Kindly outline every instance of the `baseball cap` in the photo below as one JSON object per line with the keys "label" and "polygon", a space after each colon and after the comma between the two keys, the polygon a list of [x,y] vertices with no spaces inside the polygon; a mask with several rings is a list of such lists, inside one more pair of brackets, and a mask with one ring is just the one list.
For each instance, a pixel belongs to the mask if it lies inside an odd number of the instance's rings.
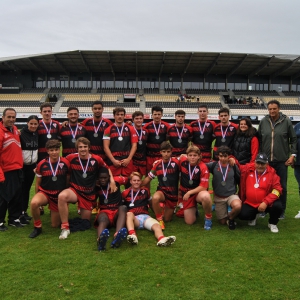
{"label": "baseball cap", "polygon": [[268,164],[268,158],[266,154],[264,153],[258,153],[257,157],[256,155],[256,160],[254,161],[259,162],[266,164],[267,162]]}

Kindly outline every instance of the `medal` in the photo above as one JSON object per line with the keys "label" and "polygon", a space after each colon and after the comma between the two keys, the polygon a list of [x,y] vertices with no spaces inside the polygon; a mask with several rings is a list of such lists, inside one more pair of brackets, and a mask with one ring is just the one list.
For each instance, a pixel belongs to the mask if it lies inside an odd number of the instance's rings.
{"label": "medal", "polygon": [[261,174],[260,178],[258,178],[258,175],[256,169],[255,171],[255,175],[256,183],[254,184],[254,188],[258,189],[257,188],[259,187],[259,183],[264,174],[265,174],[266,170]]}
{"label": "medal", "polygon": [[50,122],[50,126],[48,130],[48,128],[42,119],[42,122],[46,130],[47,134],[47,138],[50,139],[51,139],[51,136],[52,138],[50,131],[51,133],[52,119]]}
{"label": "medal", "polygon": [[190,164],[188,164],[189,172],[189,184],[192,185],[193,183],[193,176],[196,169],[196,165],[192,171],[191,172],[191,168]]}
{"label": "medal", "polygon": [[104,204],[108,204],[108,200],[109,186],[109,182],[106,189],[106,194],[104,191],[100,185],[100,187],[102,191],[104,198],[104,202],[103,200]]}
{"label": "medal", "polygon": [[58,168],[60,161],[60,156],[57,163],[56,164],[55,170],[53,169],[52,164],[50,161],[50,157],[49,156],[48,161],[51,171],[52,175],[52,181],[55,181],[53,182],[57,181],[57,176],[56,176]]}
{"label": "medal", "polygon": [[69,123],[69,127],[71,132],[72,138],[72,142],[75,143],[76,141],[76,137],[78,129],[78,124],[77,122],[75,132],[73,132],[72,128]]}
{"label": "medal", "polygon": [[119,128],[115,122],[114,125],[115,125],[118,132],[118,140],[120,141],[124,140],[123,139],[122,135],[124,127],[124,123],[123,121],[121,131],[119,131]]}
{"label": "medal", "polygon": [[139,133],[135,126],[134,127],[134,128],[137,134],[139,142],[138,140],[138,144],[141,145],[143,144],[142,139],[142,134],[143,132],[141,128],[141,134],[139,134]]}
{"label": "medal", "polygon": [[227,164],[225,172],[225,173],[224,175],[223,171],[220,161],[217,163],[219,164],[219,168],[222,174],[223,180],[221,183],[222,186],[225,186],[226,184],[226,180],[228,172],[229,166],[229,164]]}
{"label": "medal", "polygon": [[87,171],[90,159],[90,155],[89,155],[86,165],[85,169],[82,164],[81,160],[79,156],[79,153],[78,155],[78,159],[80,163],[83,173],[82,176],[83,178],[87,178],[87,173],[86,173]]}
{"label": "medal", "polygon": [[140,145],[144,144],[143,143],[141,140],[137,143]]}
{"label": "medal", "polygon": [[158,129],[157,129],[155,124],[153,120],[152,123],[153,121],[153,126],[156,134],[155,139],[159,140],[158,139],[160,138],[159,133],[160,132],[161,122],[159,124]]}
{"label": "medal", "polygon": [[134,203],[140,191],[140,188],[136,193],[134,197],[133,196],[133,189],[131,189],[131,198],[130,202],[132,202],[128,205],[131,207],[135,206],[134,205]]}
{"label": "medal", "polygon": [[169,161],[167,165],[166,170],[165,168],[163,160],[162,159],[162,164],[163,176],[162,180],[165,181],[167,181],[167,170],[170,164],[171,160],[170,158]]}
{"label": "medal", "polygon": [[156,139],[158,140],[160,138],[159,135],[156,135],[155,138]]}
{"label": "medal", "polygon": [[94,133],[94,137],[98,137],[98,132],[103,120],[102,118],[98,126],[97,127],[96,129],[94,119],[93,120]]}
{"label": "medal", "polygon": [[221,142],[225,143],[223,142],[226,142],[226,134],[230,125],[230,123],[229,123],[224,133],[223,131],[223,127],[224,126],[220,125],[222,138],[221,141]]}
{"label": "medal", "polygon": [[198,125],[200,133],[200,139],[203,139],[204,137],[204,133],[206,125],[207,122],[205,121],[203,128],[201,128],[201,124],[198,119]]}
{"label": "medal", "polygon": [[185,126],[183,125],[181,132],[180,133],[176,125],[175,126],[177,132],[178,138],[178,143],[182,143],[182,136],[184,131],[183,131]]}

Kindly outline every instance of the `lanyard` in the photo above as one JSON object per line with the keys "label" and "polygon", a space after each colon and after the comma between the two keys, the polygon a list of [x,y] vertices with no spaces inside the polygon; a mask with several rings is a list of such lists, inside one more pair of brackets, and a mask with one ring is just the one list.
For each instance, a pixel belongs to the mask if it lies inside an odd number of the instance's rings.
{"label": "lanyard", "polygon": [[81,160],[79,156],[79,155],[78,153],[78,158],[82,169],[83,171],[83,175],[82,175],[85,179],[87,176],[87,174],[86,174],[88,166],[90,159],[90,157],[88,157],[88,159],[85,169],[83,166]]}
{"label": "lanyard", "polygon": [[103,194],[106,200],[107,198],[108,200],[109,186],[110,186],[108,182],[106,194],[102,188],[101,186],[101,189]]}
{"label": "lanyard", "polygon": [[201,124],[199,120],[198,119],[198,124],[201,135],[203,135],[203,133],[204,133],[207,122],[205,121],[203,128],[201,128]]}
{"label": "lanyard", "polygon": [[[47,132],[47,135],[50,135],[51,127],[52,123],[52,119],[50,122],[50,125],[49,130],[43,120],[42,121],[42,122]],[[51,136],[50,137],[51,139]]]}
{"label": "lanyard", "polygon": [[119,141],[121,137],[122,139],[122,135],[124,127],[124,122],[122,125],[121,131],[119,131],[119,129],[116,123],[113,124],[115,125],[118,132],[119,139]]}
{"label": "lanyard", "polygon": [[166,178],[167,170],[171,162],[171,160],[170,158],[167,166],[165,170],[164,165],[164,163],[162,159],[162,164],[163,174],[164,178]]}
{"label": "lanyard", "polygon": [[93,121],[94,133],[97,134],[102,123],[103,119],[102,118],[97,128],[95,127],[95,123],[93,118]]}
{"label": "lanyard", "polygon": [[76,125],[75,134],[73,131],[69,123],[69,126],[73,140],[74,138],[75,140],[78,129],[78,122]]}
{"label": "lanyard", "polygon": [[140,191],[140,189],[139,189],[134,197],[133,196],[133,189],[131,189],[131,202],[130,200],[131,204],[133,204],[137,197]]}
{"label": "lanyard", "polygon": [[227,132],[230,125],[230,123],[229,123],[225,131],[225,133],[223,133],[223,127],[221,124],[220,128],[221,126],[221,130],[222,138],[225,139],[226,135]]}
{"label": "lanyard", "polygon": [[51,172],[53,176],[52,178],[53,180],[53,177],[55,182],[57,178],[56,177],[57,172],[60,161],[60,157],[59,157],[55,170],[55,172],[50,161],[50,156],[48,160],[50,166]]}
{"label": "lanyard", "polygon": [[223,180],[223,182],[225,182],[227,177],[229,166],[229,164],[227,164],[225,172],[225,173],[224,175],[223,171],[220,161],[218,162],[219,164],[220,170],[222,174]]}
{"label": "lanyard", "polygon": [[156,135],[156,136],[160,136],[159,135],[161,125],[161,121],[159,124],[158,129],[157,129],[155,124],[153,120],[153,125]]}
{"label": "lanyard", "polygon": [[178,137],[181,141],[182,137],[182,136],[185,125],[183,125],[181,132],[180,134],[179,131],[176,125],[175,126],[178,136]]}

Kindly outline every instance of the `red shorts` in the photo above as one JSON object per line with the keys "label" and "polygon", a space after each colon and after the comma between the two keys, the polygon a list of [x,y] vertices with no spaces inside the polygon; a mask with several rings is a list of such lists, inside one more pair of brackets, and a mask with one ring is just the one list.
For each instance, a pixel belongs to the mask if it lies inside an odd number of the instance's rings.
{"label": "red shorts", "polygon": [[135,163],[135,161],[133,161],[133,172],[138,172],[142,175],[145,175],[146,177],[147,173],[147,169],[146,162],[142,165],[140,163],[142,162],[138,161],[138,163]]}
{"label": "red shorts", "polygon": [[155,192],[159,192],[163,193],[164,197],[164,199],[165,199],[163,203],[164,203],[165,207],[173,209],[175,209],[177,205],[177,199],[175,200],[168,198],[168,197],[163,191],[159,190]]}
{"label": "red shorts", "polygon": [[120,166],[121,167],[116,167],[113,165],[109,166],[110,169],[114,177],[115,176],[121,175],[128,178],[131,173],[132,173],[133,169],[133,162],[132,159],[126,167]]}
{"label": "red shorts", "polygon": [[147,174],[150,172],[153,167],[153,163],[158,160],[162,159],[162,157],[160,156],[155,157],[151,157],[147,156]]}
{"label": "red shorts", "polygon": [[96,205],[96,200],[92,201],[89,201],[85,199],[78,194],[75,189],[71,188],[69,189],[72,190],[75,194],[77,198],[78,202],[78,208],[81,208],[87,210],[92,211],[94,207],[96,207],[97,203]]}
{"label": "red shorts", "polygon": [[99,225],[98,219],[99,215],[105,213],[107,216],[109,220],[109,227],[114,226],[115,226],[115,216],[117,215],[118,211],[118,209],[114,210],[103,210],[99,211],[95,219],[94,223],[94,227],[97,228]]}
{"label": "red shorts", "polygon": [[58,212],[58,196],[54,197],[56,196],[53,197],[53,195],[48,194],[43,191],[39,191],[39,193],[41,193],[47,198],[48,202],[48,206],[49,210],[56,212]]}
{"label": "red shorts", "polygon": [[114,181],[119,183],[119,185],[123,185],[125,186],[128,182],[129,178],[128,177],[118,176],[114,176],[113,179],[114,177]]}
{"label": "red shorts", "polygon": [[197,194],[193,194],[188,200],[184,201],[182,198],[182,196],[179,196],[178,201],[178,205],[179,205],[182,207],[177,211],[176,216],[179,217],[183,218],[184,216],[184,210],[198,206],[196,200]]}

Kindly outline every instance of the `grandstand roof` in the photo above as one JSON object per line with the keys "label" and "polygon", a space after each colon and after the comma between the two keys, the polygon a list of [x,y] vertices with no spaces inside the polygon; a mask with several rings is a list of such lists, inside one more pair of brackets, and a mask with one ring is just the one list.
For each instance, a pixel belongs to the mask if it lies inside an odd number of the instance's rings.
{"label": "grandstand roof", "polygon": [[43,74],[50,72],[57,72],[68,74],[71,72],[90,72],[97,73],[110,72],[115,73],[154,74],[180,74],[184,76],[186,74],[202,74],[206,76],[210,74],[220,74],[230,76],[234,74],[243,75],[251,77],[258,75],[273,78],[279,76],[288,76],[294,79],[300,77],[300,55],[260,54],[232,53],[200,52],[138,51],[100,51],[76,50],[72,51],[10,57],[0,58],[0,70],[29,71],[39,72]]}

